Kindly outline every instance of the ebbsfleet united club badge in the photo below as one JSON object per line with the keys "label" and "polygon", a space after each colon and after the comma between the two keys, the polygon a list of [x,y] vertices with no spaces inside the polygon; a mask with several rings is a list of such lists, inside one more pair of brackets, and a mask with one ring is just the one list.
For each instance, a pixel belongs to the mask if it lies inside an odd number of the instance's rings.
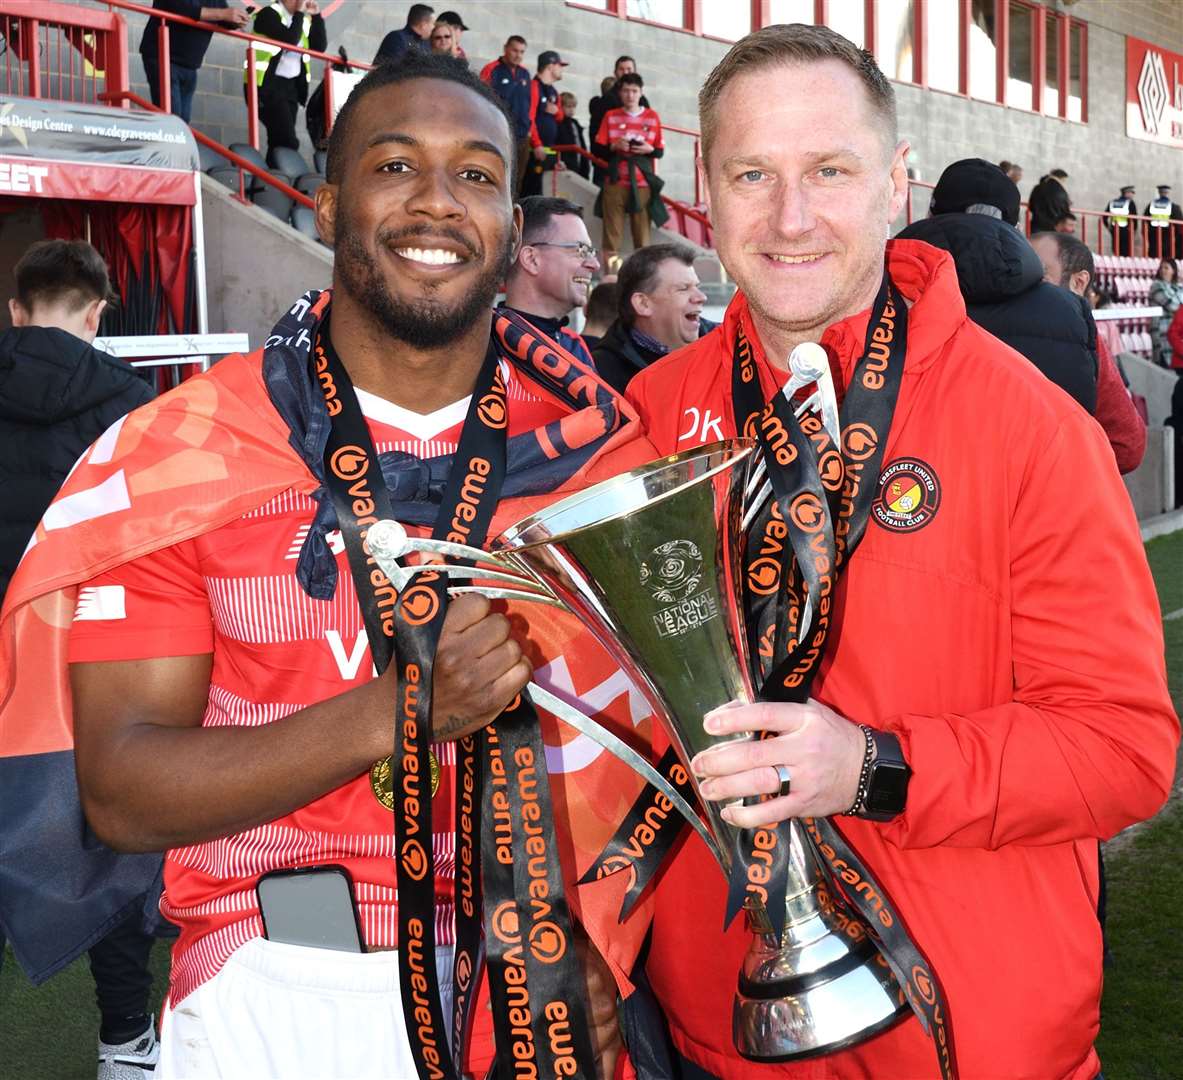
{"label": "ebbsfleet united club badge", "polygon": [[939,507],[941,499],[940,483],[933,469],[926,463],[916,458],[899,458],[887,464],[880,475],[877,495],[871,506],[872,517],[885,529],[895,532],[913,532],[930,523]]}

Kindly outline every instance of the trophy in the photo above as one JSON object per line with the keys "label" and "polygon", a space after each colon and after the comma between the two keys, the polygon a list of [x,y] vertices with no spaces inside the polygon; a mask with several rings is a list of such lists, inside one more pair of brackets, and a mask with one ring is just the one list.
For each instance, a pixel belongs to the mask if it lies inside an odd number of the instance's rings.
{"label": "trophy", "polygon": [[[424,568],[453,578],[500,582],[496,586],[467,584],[449,590],[560,604],[581,620],[636,684],[667,731],[683,765],[712,745],[753,735],[709,736],[702,725],[704,714],[730,701],[755,701],[744,620],[742,547],[745,488],[761,484],[748,467],[754,444],[737,439],[704,446],[636,468],[562,500],[508,528],[494,543],[494,554],[442,541],[412,539],[394,522],[377,522],[366,538],[377,560],[395,583]],[[791,822],[783,931],[778,936],[763,906],[751,896],[744,904],[753,939],[741,969],[733,1012],[733,1039],[744,1058],[776,1063],[821,1054],[860,1042],[893,1023],[907,1008],[899,986],[859,920],[838,892],[828,886],[800,824]],[[529,692],[538,704],[591,735],[661,789],[698,832],[728,876],[737,850],[734,827],[724,821],[714,803],[701,799],[705,823],[646,760],[576,710],[531,684]],[[395,561],[411,550],[478,564],[407,567]]]}

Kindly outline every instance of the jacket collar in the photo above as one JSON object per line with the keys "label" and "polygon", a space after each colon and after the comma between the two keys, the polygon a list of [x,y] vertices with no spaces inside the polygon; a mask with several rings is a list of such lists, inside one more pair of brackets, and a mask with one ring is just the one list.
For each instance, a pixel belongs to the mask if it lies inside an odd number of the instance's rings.
{"label": "jacket collar", "polygon": [[[951,255],[920,241],[895,240],[887,242],[886,255],[892,279],[909,306],[908,339],[905,374],[920,374],[940,358],[947,343],[968,318]],[[830,326],[820,341],[828,353],[836,380],[843,391],[862,352],[871,313],[869,307]],[[737,291],[728,308],[723,323],[724,339],[732,343],[741,325],[752,344],[761,372],[761,381],[767,394],[775,392],[787,379],[787,373],[769,364],[756,334],[747,300]]]}
{"label": "jacket collar", "polygon": [[514,312],[533,327],[552,338],[558,338],[561,330],[565,329],[569,323],[569,318],[565,316],[558,318],[547,317],[535,314],[522,309],[513,308],[504,303],[498,306],[501,309]]}

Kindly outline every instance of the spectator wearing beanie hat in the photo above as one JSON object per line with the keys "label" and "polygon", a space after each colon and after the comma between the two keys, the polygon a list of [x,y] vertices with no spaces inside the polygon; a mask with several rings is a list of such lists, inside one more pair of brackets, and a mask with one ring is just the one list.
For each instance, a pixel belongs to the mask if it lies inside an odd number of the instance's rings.
{"label": "spectator wearing beanie hat", "polygon": [[997,165],[978,158],[954,162],[942,174],[933,192],[929,218],[915,222],[900,233],[899,238],[920,240],[947,251],[952,256],[969,318],[1023,355],[1092,414],[1095,408],[1098,364],[1095,325],[1088,310],[1072,293],[1043,281],[1043,263],[1018,228],[1021,193]]}

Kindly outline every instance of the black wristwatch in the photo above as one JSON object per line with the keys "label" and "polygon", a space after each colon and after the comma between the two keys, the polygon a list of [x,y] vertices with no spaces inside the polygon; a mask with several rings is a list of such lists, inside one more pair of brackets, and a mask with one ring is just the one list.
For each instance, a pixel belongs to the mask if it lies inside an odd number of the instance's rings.
{"label": "black wristwatch", "polygon": [[855,801],[848,813],[861,818],[876,821],[891,821],[905,809],[908,786],[912,771],[903,757],[899,741],[895,735],[860,725],[866,740],[866,752]]}

